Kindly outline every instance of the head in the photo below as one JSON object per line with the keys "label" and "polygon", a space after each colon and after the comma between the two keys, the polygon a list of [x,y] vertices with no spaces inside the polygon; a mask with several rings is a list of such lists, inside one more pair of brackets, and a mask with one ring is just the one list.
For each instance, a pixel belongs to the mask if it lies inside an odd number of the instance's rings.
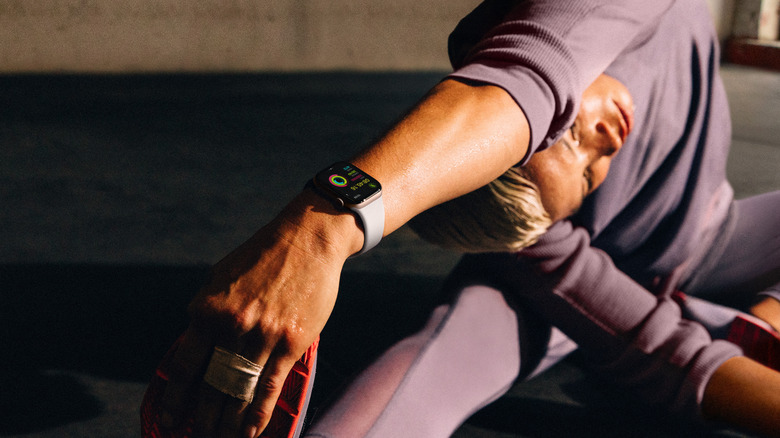
{"label": "head", "polygon": [[585,197],[595,191],[606,178],[612,160],[622,146],[633,125],[633,101],[626,87],[615,79],[603,74],[584,91],[580,108],[574,123],[559,141],[544,151],[534,154],[525,166],[512,168],[496,180],[478,190],[435,207],[419,215],[410,222],[410,226],[423,238],[438,245],[463,252],[496,252],[517,251],[534,243],[552,223],[572,215],[579,209]]}
{"label": "head", "polygon": [[578,210],[586,196],[592,193],[602,184],[606,177],[613,159],[620,149],[633,126],[633,100],[627,88],[619,81],[602,73],[584,92],[580,109],[572,126],[554,145],[543,151],[535,154],[523,168],[525,176],[537,186],[543,206],[554,222],[570,216]]}
{"label": "head", "polygon": [[497,179],[477,190],[434,207],[413,218],[409,225],[420,237],[439,246],[461,252],[508,252],[517,251],[534,243],[547,229],[552,221],[543,207],[535,185],[524,177],[520,168],[511,168]]}

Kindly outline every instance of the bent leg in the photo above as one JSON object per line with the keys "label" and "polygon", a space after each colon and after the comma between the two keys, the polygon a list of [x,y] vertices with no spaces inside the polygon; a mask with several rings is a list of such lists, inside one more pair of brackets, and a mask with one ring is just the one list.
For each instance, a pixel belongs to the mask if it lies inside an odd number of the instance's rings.
{"label": "bent leg", "polygon": [[780,190],[740,200],[734,202],[735,226],[723,251],[717,261],[702,269],[691,283],[685,286],[685,293],[716,301],[721,301],[744,308],[753,298],[755,294],[770,289],[777,289],[777,295],[780,299],[780,289],[777,285],[780,281]]}
{"label": "bent leg", "polygon": [[[714,338],[725,339],[731,334],[732,323],[738,315],[763,328],[769,328],[764,322],[744,313],[755,303],[763,298],[756,298],[757,294],[772,296],[780,302],[780,215],[780,190],[733,202],[732,214],[733,228],[724,238],[728,238],[716,252],[714,257],[697,269],[693,278],[681,286],[688,296],[681,304],[685,318],[695,320],[703,324]],[[768,321],[776,320],[777,315],[762,315]]]}
{"label": "bent leg", "polygon": [[484,286],[471,286],[464,289],[453,304],[437,308],[426,326],[418,333],[398,343],[384,354],[352,383],[341,399],[320,418],[306,436],[338,438],[395,436],[413,438],[448,437],[471,415],[506,392],[520,373],[520,342],[518,332],[522,320],[506,302],[500,291]]}

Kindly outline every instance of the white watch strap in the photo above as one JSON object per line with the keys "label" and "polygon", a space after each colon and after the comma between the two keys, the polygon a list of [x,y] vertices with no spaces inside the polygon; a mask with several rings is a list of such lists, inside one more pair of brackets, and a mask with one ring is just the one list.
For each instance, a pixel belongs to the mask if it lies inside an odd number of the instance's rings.
{"label": "white watch strap", "polygon": [[361,221],[364,232],[364,243],[362,249],[354,255],[363,254],[378,244],[383,236],[385,215],[383,203],[381,195],[379,197],[366,205],[358,207],[356,206],[350,209],[357,214]]}

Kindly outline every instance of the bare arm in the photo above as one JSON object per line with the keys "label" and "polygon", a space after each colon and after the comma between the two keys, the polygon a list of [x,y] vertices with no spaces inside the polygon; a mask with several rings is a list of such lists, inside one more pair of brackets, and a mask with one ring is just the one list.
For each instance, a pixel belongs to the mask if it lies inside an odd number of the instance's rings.
{"label": "bare arm", "polygon": [[451,79],[440,84],[399,124],[378,143],[358,156],[354,163],[382,182],[386,211],[385,235],[391,233],[417,214],[433,206],[474,190],[493,180],[522,159],[527,151],[529,138],[528,125],[524,115],[512,98],[502,89],[492,86],[470,86]]}
{"label": "bare arm", "polygon": [[[327,201],[310,191],[304,191],[272,222],[215,266],[212,282],[203,289],[190,305],[192,321],[174,358],[176,373],[171,375],[164,399],[164,422],[173,425],[180,419],[188,394],[200,385],[202,372],[216,344],[265,366],[252,405],[225,396],[207,387],[200,388],[197,428],[207,436],[257,436],[266,426],[285,379],[293,364],[320,333],[330,315],[335,302],[341,269],[347,257],[362,248],[363,235],[353,215],[336,209]],[[357,156],[353,162],[382,183],[386,217],[384,234],[389,234],[421,211],[482,186],[522,159],[528,150],[529,130],[524,113],[504,90],[491,86],[470,86],[450,79],[438,84],[401,122],[376,144]]]}
{"label": "bare arm", "polygon": [[780,373],[757,363],[745,357],[735,357],[726,361],[718,368],[705,389],[702,407],[704,417],[711,420],[722,421],[771,437],[780,437]]}
{"label": "bare arm", "polygon": [[780,301],[772,297],[767,297],[749,309],[751,313],[771,325],[775,330],[780,331]]}

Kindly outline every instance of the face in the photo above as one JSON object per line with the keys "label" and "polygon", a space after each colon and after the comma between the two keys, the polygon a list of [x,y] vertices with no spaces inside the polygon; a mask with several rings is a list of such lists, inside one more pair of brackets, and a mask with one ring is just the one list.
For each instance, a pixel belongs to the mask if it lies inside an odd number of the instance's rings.
{"label": "face", "polygon": [[594,191],[606,178],[612,159],[622,146],[633,125],[633,103],[632,98],[626,87],[614,78],[603,74],[584,91],[580,110],[573,125],[557,143],[545,150],[535,154],[523,168],[527,177],[537,185],[544,206],[554,221],[560,220],[570,216],[578,210],[584,198]]}

